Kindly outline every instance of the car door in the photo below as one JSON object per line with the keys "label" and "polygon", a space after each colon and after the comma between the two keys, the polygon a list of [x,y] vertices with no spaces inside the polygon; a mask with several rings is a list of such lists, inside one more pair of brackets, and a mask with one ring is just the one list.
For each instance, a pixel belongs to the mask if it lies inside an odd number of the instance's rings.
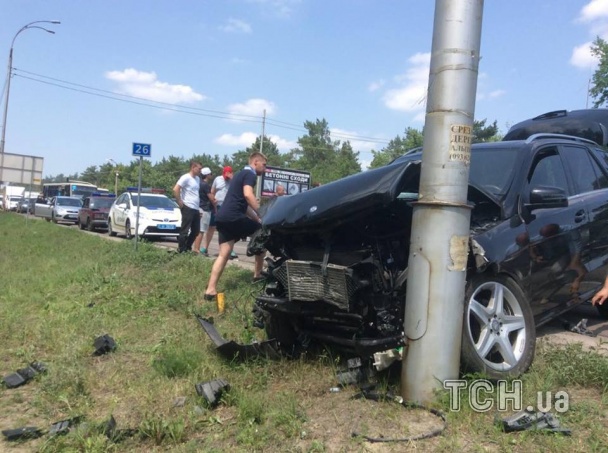
{"label": "car door", "polygon": [[563,147],[566,161],[572,175],[575,189],[584,198],[588,213],[588,226],[583,233],[584,243],[587,247],[582,251],[582,262],[586,273],[578,290],[581,295],[595,290],[605,280],[608,258],[608,169],[604,167],[608,155],[605,151],[584,146],[568,145]]}
{"label": "car door", "polygon": [[124,231],[124,227],[126,219],[126,211],[128,204],[128,199],[126,194],[122,194],[117,200],[113,208],[113,223],[116,227],[116,229]]}
{"label": "car door", "polygon": [[529,248],[530,267],[525,284],[532,298],[531,305],[535,315],[555,309],[573,300],[573,285],[580,274],[578,265],[582,249],[586,247],[589,235],[584,233],[588,226],[588,214],[584,195],[574,193],[561,150],[558,146],[550,145],[537,149],[528,174],[528,184],[523,195],[530,203],[532,189],[559,189],[567,199],[567,207],[535,208],[530,206],[526,221],[526,229],[530,239]]}

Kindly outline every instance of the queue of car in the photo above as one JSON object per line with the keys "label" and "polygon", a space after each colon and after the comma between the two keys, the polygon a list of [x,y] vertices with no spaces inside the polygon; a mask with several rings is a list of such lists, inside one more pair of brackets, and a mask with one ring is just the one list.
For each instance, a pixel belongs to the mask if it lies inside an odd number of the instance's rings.
{"label": "queue of car", "polygon": [[29,212],[50,222],[74,224],[89,231],[106,230],[110,236],[123,235],[128,238],[135,236],[135,227],[138,226],[138,236],[142,238],[159,237],[177,237],[181,224],[181,213],[177,204],[165,195],[162,189],[142,188],[139,196],[137,188],[130,187],[117,198],[115,194],[93,193],[86,197],[70,196],[56,196],[47,200],[39,199],[29,200],[23,212]]}

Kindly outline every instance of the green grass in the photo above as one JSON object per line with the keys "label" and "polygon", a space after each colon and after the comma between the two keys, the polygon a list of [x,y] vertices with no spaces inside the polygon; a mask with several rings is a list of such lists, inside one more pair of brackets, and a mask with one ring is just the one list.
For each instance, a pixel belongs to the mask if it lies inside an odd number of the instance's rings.
{"label": "green grass", "polygon": [[[24,451],[117,451],[239,451],[331,452],[336,451],[607,451],[608,359],[595,353],[583,352],[580,347],[539,348],[533,368],[523,378],[526,403],[533,402],[537,391],[567,390],[571,395],[570,410],[559,419],[574,432],[571,438],[537,433],[504,434],[492,423],[496,412],[476,413],[464,405],[462,411],[448,413],[449,428],[442,436],[409,444],[374,445],[350,436],[353,430],[372,434],[377,431],[394,438],[425,431],[436,421],[423,413],[406,411],[398,405],[351,399],[354,389],[348,388],[334,395],[327,390],[336,385],[335,372],[341,358],[329,349],[296,361],[229,362],[219,356],[193,315],[214,316],[216,327],[226,338],[241,342],[265,340],[263,332],[252,326],[252,307],[255,294],[250,272],[230,265],[219,283],[226,296],[226,314],[219,316],[214,305],[202,299],[212,261],[191,256],[173,254],[142,242],[136,251],[130,241],[111,241],[70,228],[0,212],[0,374],[4,376],[36,360],[46,363],[49,371],[19,389],[0,388],[0,429],[34,425],[46,429],[54,422],[81,415],[86,421],[67,435],[23,442]],[[195,391],[196,382],[223,378],[232,386],[217,408],[208,408]],[[117,341],[117,351],[103,356],[93,356],[93,339],[107,333]],[[107,438],[102,428],[111,415],[115,417],[119,429],[132,428],[134,436]],[[380,376],[381,388],[394,388],[399,382],[394,376]],[[448,404],[445,394],[440,396],[435,406],[446,411]],[[186,397],[185,405],[174,404],[178,397]],[[10,448],[0,439],[1,451]]]}

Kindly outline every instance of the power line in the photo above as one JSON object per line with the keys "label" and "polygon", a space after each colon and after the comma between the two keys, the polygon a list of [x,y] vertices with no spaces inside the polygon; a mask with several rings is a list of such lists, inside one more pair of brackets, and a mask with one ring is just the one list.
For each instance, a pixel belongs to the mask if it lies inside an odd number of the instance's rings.
{"label": "power line", "polygon": [[[123,94],[75,83],[16,68],[13,68],[14,74],[19,77],[33,81],[81,93],[152,108],[214,118],[247,122],[262,123],[262,117],[257,116],[219,111],[192,107],[178,104],[174,104]],[[371,143],[388,144],[390,140],[352,134],[335,133],[331,132],[332,137]],[[292,123],[286,122],[271,118],[266,119],[267,124],[284,129],[308,133],[307,129]],[[22,74],[28,74],[35,77],[29,77]]]}

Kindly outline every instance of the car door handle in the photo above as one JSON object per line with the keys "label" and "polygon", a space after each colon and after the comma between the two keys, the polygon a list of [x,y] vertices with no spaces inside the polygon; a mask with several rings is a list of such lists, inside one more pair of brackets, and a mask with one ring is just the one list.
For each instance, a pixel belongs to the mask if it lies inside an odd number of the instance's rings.
{"label": "car door handle", "polygon": [[583,221],[585,218],[586,217],[585,212],[584,210],[580,210],[576,212],[575,217],[574,219],[575,223],[579,223]]}

